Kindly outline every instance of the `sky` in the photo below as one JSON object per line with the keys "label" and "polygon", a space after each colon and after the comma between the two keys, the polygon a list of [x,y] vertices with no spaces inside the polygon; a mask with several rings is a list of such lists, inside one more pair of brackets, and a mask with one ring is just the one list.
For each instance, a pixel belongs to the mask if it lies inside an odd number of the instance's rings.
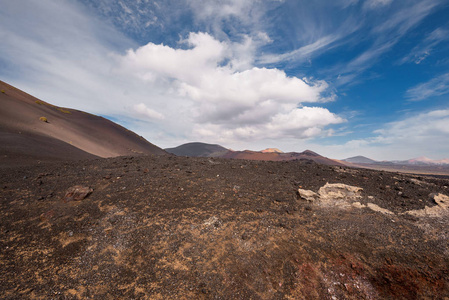
{"label": "sky", "polygon": [[208,1],[194,0],[0,0],[0,79],[52,104],[81,110],[105,117],[124,126],[164,149],[195,141],[218,144],[236,150],[260,150],[274,147],[282,150],[300,152],[309,149],[328,157],[342,159],[360,154],[377,160],[400,160],[423,156],[438,159],[449,158],[449,0],[212,0]]}

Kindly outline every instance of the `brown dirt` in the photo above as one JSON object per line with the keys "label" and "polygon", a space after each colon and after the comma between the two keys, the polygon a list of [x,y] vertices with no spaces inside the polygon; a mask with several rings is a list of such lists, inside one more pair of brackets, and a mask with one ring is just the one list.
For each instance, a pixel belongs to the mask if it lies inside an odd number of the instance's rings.
{"label": "brown dirt", "polygon": [[337,166],[346,166],[347,164],[337,160],[327,158],[309,150],[306,150],[300,153],[294,152],[283,153],[273,152],[253,151],[249,150],[241,151],[235,151],[230,150],[219,157],[223,158],[242,159],[248,160],[267,161],[280,161],[303,160],[311,160],[317,163],[321,164]]}
{"label": "brown dirt", "polygon": [[[449,295],[448,215],[437,218],[417,218],[405,212],[437,205],[428,195],[432,193],[449,194],[449,180],[359,169],[321,165],[308,161],[274,162],[164,156],[140,156],[11,167],[0,166],[0,295],[5,299],[87,299],[368,299],[446,299]],[[341,183],[362,188],[360,205],[371,203],[395,213],[388,215],[363,207],[342,208],[321,206],[299,199],[297,188],[316,191],[327,183]],[[91,187],[93,191],[87,198],[77,201],[63,201],[64,194],[74,185]]]}
{"label": "brown dirt", "polygon": [[143,138],[121,126],[101,117],[73,109],[58,107],[34,97],[12,86],[0,81],[0,88],[6,92],[0,94],[0,163],[9,163],[13,162],[22,163],[23,158],[29,161],[44,160],[72,160],[99,157],[113,157],[125,155],[154,154],[166,154],[163,150],[147,141]]}

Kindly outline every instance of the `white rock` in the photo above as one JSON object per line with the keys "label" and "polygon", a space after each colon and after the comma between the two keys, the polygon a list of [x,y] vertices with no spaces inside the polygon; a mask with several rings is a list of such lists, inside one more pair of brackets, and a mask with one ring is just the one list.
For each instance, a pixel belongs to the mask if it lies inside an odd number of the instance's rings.
{"label": "white rock", "polygon": [[310,202],[313,202],[319,198],[319,195],[316,193],[310,190],[298,189],[298,194],[299,192],[300,197]]}
{"label": "white rock", "polygon": [[449,197],[443,194],[438,193],[440,194],[432,194],[430,195],[434,200],[437,204],[437,205],[431,207],[425,206],[425,209],[407,211],[406,213],[417,217],[441,217],[447,215],[449,215]]}

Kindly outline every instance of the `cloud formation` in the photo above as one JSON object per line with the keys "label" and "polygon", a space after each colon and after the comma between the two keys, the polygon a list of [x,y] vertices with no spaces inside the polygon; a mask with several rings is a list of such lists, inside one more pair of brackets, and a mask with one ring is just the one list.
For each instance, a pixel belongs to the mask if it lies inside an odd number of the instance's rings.
{"label": "cloud formation", "polygon": [[[296,138],[308,138],[321,135],[323,127],[344,121],[324,108],[296,108],[302,103],[325,102],[333,99],[332,95],[328,97],[322,96],[329,86],[323,81],[310,81],[288,76],[282,70],[251,67],[247,57],[240,55],[240,48],[252,43],[251,37],[246,38],[242,43],[220,42],[207,33],[191,33],[187,39],[181,42],[189,48],[172,48],[168,46],[150,43],[135,50],[130,49],[119,61],[123,72],[137,74],[138,78],[150,85],[156,85],[162,82],[169,85],[184,100],[191,103],[191,115],[194,121],[196,134],[211,132],[225,135],[229,137],[261,139],[265,137],[286,134]],[[241,68],[247,65],[247,69]],[[198,128],[204,125],[204,129]]]}
{"label": "cloud formation", "polygon": [[389,5],[392,1],[393,0],[367,0],[366,2],[365,0],[364,7],[366,9],[374,9],[385,6]]}
{"label": "cloud formation", "polygon": [[444,95],[449,93],[449,73],[445,73],[428,81],[429,82],[422,83],[414,87],[407,90],[406,95],[409,101],[419,101],[427,99],[432,97]]}
{"label": "cloud formation", "polygon": [[160,120],[162,120],[166,117],[160,113],[154,110],[149,108],[143,103],[140,103],[133,106],[134,111],[136,112],[138,116],[140,116],[151,119]]}
{"label": "cloud formation", "polygon": [[427,58],[435,48],[439,44],[449,40],[449,30],[442,28],[438,28],[433,31],[420,43],[411,50],[410,54],[405,57],[401,61],[401,63],[412,62],[419,64]]}
{"label": "cloud formation", "polygon": [[339,124],[345,122],[344,119],[330,112],[326,109],[318,107],[303,107],[293,109],[285,113],[278,113],[270,117],[268,121],[260,124],[254,124],[248,123],[242,126],[223,126],[211,123],[206,124],[196,125],[194,129],[194,135],[199,138],[226,144],[241,140],[248,142],[256,142],[262,140],[299,140],[308,139],[320,136],[329,136],[333,134],[333,129],[323,129],[332,124]]}
{"label": "cloud formation", "polygon": [[[383,123],[396,119],[406,107],[411,115],[425,106],[432,112],[431,101],[417,103],[416,101],[448,94],[449,80],[443,69],[447,61],[447,24],[434,23],[431,14],[442,17],[445,0],[411,0],[406,2],[382,0],[292,1],[262,0],[229,0],[211,1],[189,0],[94,0],[21,0],[4,2],[0,11],[0,74],[3,80],[59,106],[67,106],[112,118],[164,148],[189,141],[221,142],[224,146],[248,148],[273,146],[292,151],[308,146],[330,156],[334,155],[329,149],[345,154],[347,149],[375,149],[376,143],[387,149],[400,149],[395,143],[382,144],[382,138],[388,131],[373,133],[377,139],[362,138],[373,132],[365,128],[391,128]],[[403,70],[398,68],[414,68],[421,74],[442,74],[411,89],[401,95],[391,84]],[[339,148],[320,146],[319,142],[339,141]],[[421,62],[427,59],[425,64],[407,65],[396,62]],[[345,114],[355,110],[358,116]],[[401,78],[401,83],[407,84],[407,78]],[[444,132],[434,130],[444,138]]]}
{"label": "cloud formation", "polygon": [[326,155],[343,159],[353,156],[359,155],[363,155],[376,160],[403,160],[425,155],[433,159],[446,159],[449,152],[449,144],[441,142],[449,139],[449,109],[443,109],[441,110],[432,110],[425,112],[408,116],[394,122],[383,124],[381,128],[372,132],[372,137],[356,139],[351,140],[343,144],[328,145],[324,147],[320,145],[312,144],[312,147]]}
{"label": "cloud formation", "polygon": [[[253,140],[286,136],[298,139],[311,138],[333,133],[327,127],[345,121],[326,109],[318,107],[301,107],[306,103],[322,103],[333,100],[334,96],[325,81],[300,78],[288,75],[280,69],[254,66],[257,47],[270,42],[270,38],[262,32],[254,32],[249,35],[244,34],[232,41],[228,39],[220,40],[210,33],[200,32],[190,33],[171,46],[152,42],[140,47],[113,29],[86,15],[81,6],[62,1],[57,5],[51,1],[35,3],[25,8],[18,4],[8,4],[3,10],[15,11],[14,15],[25,20],[26,30],[18,30],[7,24],[13,21],[8,18],[2,20],[0,32],[9,45],[0,49],[2,56],[17,62],[15,67],[24,71],[32,80],[21,77],[21,81],[12,83],[57,105],[80,109],[105,116],[110,116],[119,121],[124,120],[129,129],[138,130],[151,140],[176,138],[205,140],[198,133],[206,133],[212,128],[215,135],[230,136],[229,143],[247,137]],[[223,18],[232,17],[244,18],[241,11],[249,8],[249,2],[242,8],[240,2],[229,1],[227,10],[223,12]],[[136,9],[130,2],[123,9],[125,14]],[[41,37],[51,39],[45,43],[40,42]],[[42,16],[48,16],[48,22],[41,21]],[[53,24],[65,24],[60,27]],[[41,91],[42,86],[48,87]]]}

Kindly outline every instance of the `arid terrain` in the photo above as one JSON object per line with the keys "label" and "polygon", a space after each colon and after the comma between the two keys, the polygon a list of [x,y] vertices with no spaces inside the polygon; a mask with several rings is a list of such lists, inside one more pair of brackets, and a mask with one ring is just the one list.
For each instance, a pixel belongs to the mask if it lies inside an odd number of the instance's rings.
{"label": "arid terrain", "polygon": [[[43,299],[305,299],[445,299],[449,296],[449,212],[448,208],[449,180],[317,164],[308,160],[281,162],[166,156],[123,157],[72,162],[60,162],[1,168],[1,212],[0,293],[4,299],[38,298]],[[80,200],[65,194],[74,185],[92,188],[91,194]]]}
{"label": "arid terrain", "polygon": [[[340,162],[323,157],[311,151],[300,153],[278,153],[276,148],[266,152],[232,151],[233,158],[199,157],[181,157],[169,154],[135,134],[108,120],[79,111],[57,107],[30,96],[4,83],[0,83],[4,91],[0,95],[0,298],[5,299],[449,299],[449,178],[441,176],[414,175],[349,167]],[[204,156],[223,151],[219,145],[189,145],[188,151],[200,149]]]}

